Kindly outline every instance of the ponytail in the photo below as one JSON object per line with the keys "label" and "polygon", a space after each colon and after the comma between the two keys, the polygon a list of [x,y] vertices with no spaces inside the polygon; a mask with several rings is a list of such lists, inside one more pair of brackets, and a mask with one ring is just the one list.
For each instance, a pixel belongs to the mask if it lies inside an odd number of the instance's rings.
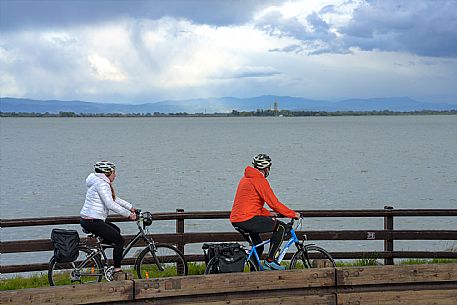
{"label": "ponytail", "polygon": [[[115,191],[113,186],[111,182],[109,183],[110,187],[113,201],[114,200],[116,199]],[[109,173],[104,173],[107,178],[109,179],[109,176],[114,172],[112,171]],[[96,170],[97,172],[97,167]]]}
{"label": "ponytail", "polygon": [[110,185],[109,183],[111,191],[113,202],[116,198],[115,192],[114,188],[110,182]]}

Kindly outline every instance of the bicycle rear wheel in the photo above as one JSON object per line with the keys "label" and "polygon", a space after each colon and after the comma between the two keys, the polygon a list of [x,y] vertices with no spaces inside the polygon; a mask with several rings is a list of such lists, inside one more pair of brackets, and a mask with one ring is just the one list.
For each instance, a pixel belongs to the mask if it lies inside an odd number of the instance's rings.
{"label": "bicycle rear wheel", "polygon": [[[204,274],[215,274],[220,273],[218,267],[218,262],[214,256],[208,263],[206,268]],[[245,263],[243,272],[255,272],[259,270],[258,264],[257,264],[255,260],[252,257],[247,261]]]}
{"label": "bicycle rear wheel", "polygon": [[[139,255],[135,265],[138,278],[152,278],[172,276],[182,276],[188,274],[188,267],[187,262],[183,254],[178,249],[171,245],[163,244],[156,244],[152,254],[148,246]],[[158,264],[160,264],[162,270],[160,270]]]}
{"label": "bicycle rear wheel", "polygon": [[48,272],[48,278],[50,286],[56,286],[68,284],[80,284],[98,282],[102,280],[104,274],[103,271],[103,266],[100,260],[97,256],[91,256],[92,250],[82,246],[78,248],[79,252],[79,256],[75,261],[66,263],[57,263],[53,255],[49,263]]}
{"label": "bicycle rear wheel", "polygon": [[317,246],[307,246],[305,245],[303,249],[298,250],[293,256],[290,265],[290,269],[301,269],[316,268],[337,267],[333,259],[329,253],[325,250]]}

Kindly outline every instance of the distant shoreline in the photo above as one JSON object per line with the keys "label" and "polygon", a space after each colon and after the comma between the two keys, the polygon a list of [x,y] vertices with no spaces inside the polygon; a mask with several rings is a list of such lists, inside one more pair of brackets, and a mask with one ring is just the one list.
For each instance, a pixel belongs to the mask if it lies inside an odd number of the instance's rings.
{"label": "distant shoreline", "polygon": [[184,112],[180,113],[124,113],[78,113],[72,112],[46,113],[38,113],[34,112],[30,113],[26,112],[0,112],[0,117],[111,117],[109,118],[115,117],[119,118],[130,117],[150,118],[177,117],[308,117],[331,116],[386,116],[409,115],[457,115],[457,109],[451,110],[436,111],[432,110],[410,111],[404,112],[384,110],[382,111],[338,111],[334,112],[320,111],[294,111],[284,110],[278,111],[268,110],[248,111],[244,112],[235,110],[230,113],[214,113],[210,114],[202,113],[188,113]]}

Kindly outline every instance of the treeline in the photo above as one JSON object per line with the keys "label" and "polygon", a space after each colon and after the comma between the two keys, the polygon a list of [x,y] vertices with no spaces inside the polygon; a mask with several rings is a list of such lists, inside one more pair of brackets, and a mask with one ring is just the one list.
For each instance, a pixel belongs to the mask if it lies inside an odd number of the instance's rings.
{"label": "treeline", "polygon": [[307,116],[359,116],[382,115],[403,115],[407,114],[414,115],[446,114],[457,114],[457,109],[451,110],[446,110],[440,111],[432,110],[410,111],[403,111],[405,112],[397,111],[384,110],[380,111],[336,111],[332,112],[324,111],[300,111],[282,110],[278,111],[270,110],[264,110],[258,109],[257,111],[253,111],[241,112],[234,110],[232,111],[231,116],[284,116],[288,117]]}
{"label": "treeline", "polygon": [[189,113],[185,112],[171,113],[163,113],[159,112],[149,113],[87,113],[63,112],[55,113],[46,112],[44,113],[32,112],[0,112],[0,117],[250,117],[254,116],[259,117],[272,117],[276,116],[285,117],[322,116],[361,116],[384,115],[453,115],[457,114],[457,109],[453,110],[446,110],[440,111],[432,110],[410,111],[405,112],[385,110],[379,111],[338,111],[334,112],[320,111],[300,111],[284,110],[278,111],[257,109],[256,111],[240,111],[234,110],[230,113]]}

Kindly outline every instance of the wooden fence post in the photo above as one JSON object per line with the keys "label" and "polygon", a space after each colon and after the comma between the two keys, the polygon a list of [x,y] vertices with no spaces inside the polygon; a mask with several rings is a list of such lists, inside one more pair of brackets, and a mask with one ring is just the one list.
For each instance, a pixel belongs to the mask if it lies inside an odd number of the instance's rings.
{"label": "wooden fence post", "polygon": [[[388,230],[391,231],[394,229],[394,225],[393,216],[385,216],[384,219],[384,230]],[[384,242],[384,251],[386,252],[390,252],[391,255],[394,248],[394,243],[392,239],[391,238],[387,238]],[[387,265],[392,265],[394,264],[394,260],[392,256],[391,256],[384,259],[384,264]],[[390,206],[384,206],[384,209],[388,211],[392,211],[394,207]]]}
{"label": "wooden fence post", "polygon": [[[185,229],[184,228],[184,219],[182,218],[177,218],[176,221],[176,233],[180,234],[184,233]],[[179,243],[177,243],[176,246],[182,253],[183,254],[185,254],[185,244],[181,242]],[[179,213],[183,213],[184,211],[184,209],[176,209],[176,212]],[[177,268],[180,269],[185,267],[180,265],[183,265],[178,263]]]}
{"label": "wooden fence post", "polygon": [[[176,221],[176,232],[177,234],[181,234],[184,233],[184,219],[182,218],[177,218]],[[184,245],[183,243],[179,243],[176,245],[179,250],[184,254]],[[184,209],[176,209],[176,212],[179,213],[183,213],[184,211]]]}

